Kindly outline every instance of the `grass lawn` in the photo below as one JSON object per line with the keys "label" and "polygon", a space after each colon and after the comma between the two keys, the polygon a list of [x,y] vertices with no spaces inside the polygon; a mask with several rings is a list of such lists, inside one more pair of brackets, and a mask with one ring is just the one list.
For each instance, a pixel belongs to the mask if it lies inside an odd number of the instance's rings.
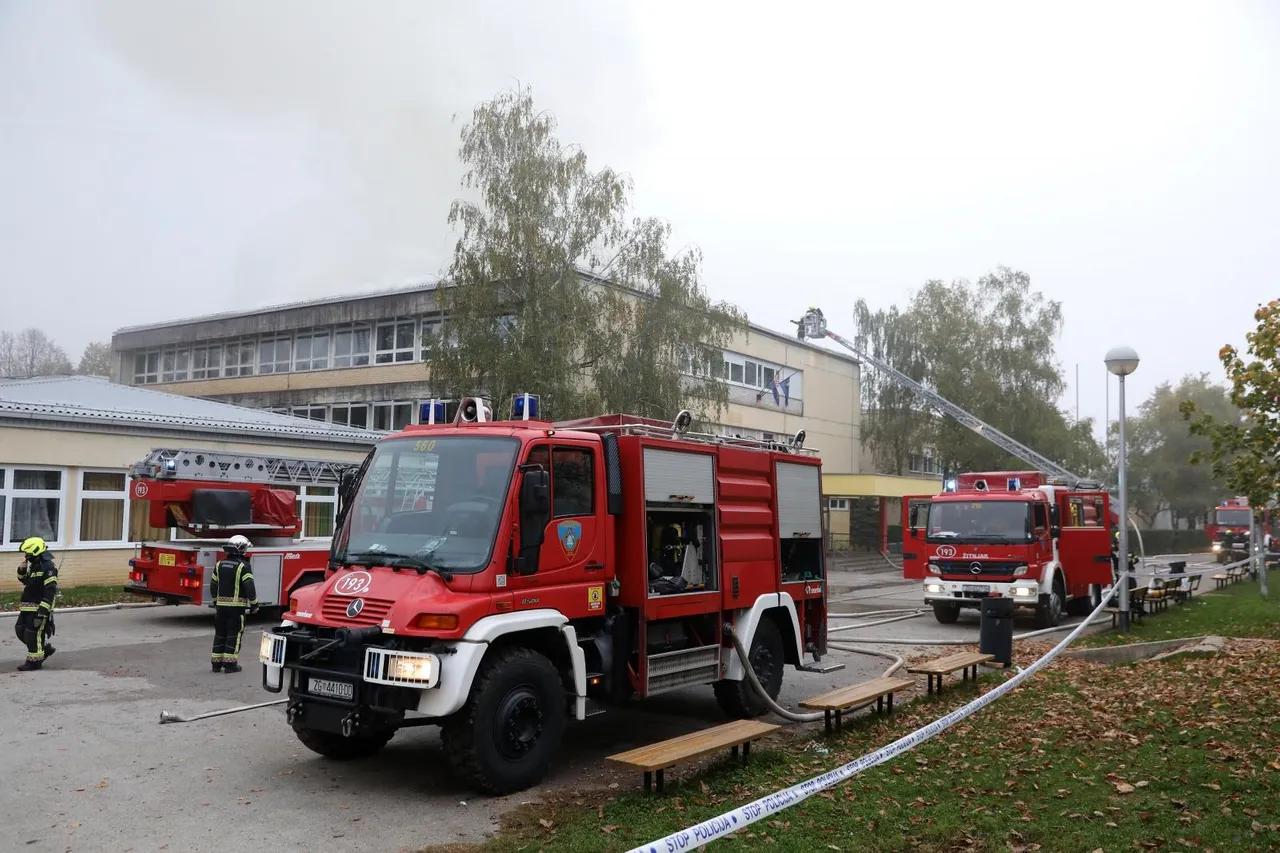
{"label": "grass lawn", "polygon": [[[1263,638],[1280,640],[1280,572],[1271,572],[1269,576],[1269,599],[1260,598],[1259,585],[1256,581],[1245,581],[1215,590],[1207,576],[1202,583],[1202,591],[1184,604],[1171,604],[1162,613],[1146,616],[1142,621],[1131,620],[1131,632],[1127,635],[1109,631],[1080,639],[1081,646],[1116,645],[1204,635]],[[1205,583],[1211,588],[1203,592]]]}
{"label": "grass lawn", "polygon": [[[56,608],[65,608],[120,603],[134,603],[145,602],[149,600],[125,592],[118,586],[79,586],[60,589],[60,597]],[[17,590],[0,593],[0,610],[17,610],[22,592]]]}
{"label": "grass lawn", "polygon": [[[1012,694],[914,750],[709,846],[710,850],[845,851],[1056,851],[1187,850],[1230,851],[1280,849],[1280,643],[1241,639],[1219,656],[1190,656],[1115,668],[1062,658]],[[436,848],[439,853],[541,851],[587,853],[630,849],[841,765],[922,726],[1007,676],[986,675],[976,688],[951,687],[940,699],[921,699],[904,706],[890,719],[864,719],[840,736],[824,738],[820,725],[792,727],[768,740],[747,770],[721,763],[700,776],[672,772],[664,797],[643,797],[636,779],[613,791],[581,792],[522,807],[507,815],[500,834],[481,846]],[[1152,617],[1139,639],[1209,633],[1277,638],[1277,601],[1262,603],[1255,584],[1243,583]],[[1029,663],[1052,644],[1019,645],[1019,663]]]}

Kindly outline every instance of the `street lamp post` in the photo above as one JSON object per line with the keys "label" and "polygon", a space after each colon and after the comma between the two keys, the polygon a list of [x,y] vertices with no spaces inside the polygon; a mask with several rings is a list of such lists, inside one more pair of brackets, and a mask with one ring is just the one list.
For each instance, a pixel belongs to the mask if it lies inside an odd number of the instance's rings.
{"label": "street lamp post", "polygon": [[[1139,364],[1138,353],[1132,348],[1125,345],[1111,348],[1106,354],[1104,360],[1108,370],[1118,377],[1118,455],[1117,472],[1119,507],[1118,568],[1122,566],[1121,573],[1128,568],[1128,543],[1127,470],[1126,424],[1125,413],[1125,378],[1136,370]],[[1121,631],[1127,633],[1130,626],[1129,587],[1127,581],[1121,583],[1119,594],[1119,626]]]}

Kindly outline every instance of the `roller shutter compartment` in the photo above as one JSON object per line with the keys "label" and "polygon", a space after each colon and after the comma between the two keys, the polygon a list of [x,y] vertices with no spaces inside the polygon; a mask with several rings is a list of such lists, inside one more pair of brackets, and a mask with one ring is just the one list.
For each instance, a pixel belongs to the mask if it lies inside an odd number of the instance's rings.
{"label": "roller shutter compartment", "polygon": [[820,538],[822,529],[820,504],[821,494],[819,469],[815,466],[784,462],[776,462],[776,472],[780,538]]}
{"label": "roller shutter compartment", "polygon": [[663,450],[655,448],[644,448],[644,459],[645,499],[649,503],[714,504],[714,472],[712,455]]}

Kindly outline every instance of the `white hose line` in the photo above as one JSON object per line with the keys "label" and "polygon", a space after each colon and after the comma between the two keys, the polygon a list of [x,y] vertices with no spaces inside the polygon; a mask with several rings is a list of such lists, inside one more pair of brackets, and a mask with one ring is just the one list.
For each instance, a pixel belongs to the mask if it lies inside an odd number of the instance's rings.
{"label": "white hose line", "polygon": [[845,625],[833,627],[828,627],[828,635],[839,632],[863,629],[891,623],[920,617],[931,611],[925,611],[921,610],[907,615],[899,616],[878,620],[863,624]]}
{"label": "white hose line", "polygon": [[873,649],[865,649],[854,646],[828,642],[828,648],[855,654],[860,654],[890,659],[894,663],[880,676],[886,678],[891,676],[900,669],[905,668],[906,660],[902,657],[894,653]]}
{"label": "white hose line", "polygon": [[913,607],[909,608],[899,608],[865,612],[855,613],[828,613],[828,619],[838,618],[847,619],[867,618],[875,616],[894,614],[915,613],[924,609],[919,607]]}
{"label": "white hose line", "polygon": [[214,717],[272,706],[286,703],[290,700],[286,699],[274,700],[266,702],[236,707],[202,714],[191,717],[187,717],[168,711],[162,711],[160,715],[160,724],[193,722]]}
{"label": "white hose line", "polygon": [[[115,603],[117,604],[97,605],[76,607],[54,608],[54,614],[93,612],[112,610],[163,607],[167,605],[157,603]],[[0,611],[0,617],[16,617],[20,611],[12,610]]]}

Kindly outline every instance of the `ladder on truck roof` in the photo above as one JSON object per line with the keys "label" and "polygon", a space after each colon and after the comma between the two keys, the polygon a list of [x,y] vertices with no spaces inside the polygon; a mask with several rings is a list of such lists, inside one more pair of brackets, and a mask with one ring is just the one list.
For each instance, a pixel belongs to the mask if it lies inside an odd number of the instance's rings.
{"label": "ladder on truck roof", "polygon": [[[765,450],[802,455],[817,455],[819,450],[798,445],[795,436],[790,440],[774,441],[734,435],[719,435],[676,430],[673,425],[650,419],[623,415],[583,419],[576,421],[557,422],[555,426],[560,429],[585,432],[612,433],[619,435],[635,435],[759,450]],[[803,435],[798,432],[799,441],[803,442]]]}
{"label": "ladder on truck roof", "polygon": [[159,480],[201,480],[299,485],[338,485],[343,471],[356,469],[358,464],[287,457],[261,456],[202,450],[156,448],[131,468],[131,475],[136,478]]}
{"label": "ladder on truck roof", "polygon": [[863,353],[849,340],[829,330],[822,312],[815,308],[810,308],[800,321],[791,321],[798,326],[798,337],[816,339],[829,338],[852,352],[858,359],[887,374],[900,384],[912,390],[938,411],[951,417],[1009,454],[1022,460],[1047,474],[1052,482],[1074,486],[1097,486],[1094,482],[1070,472],[1062,466],[1010,437],[928,388],[880,360]]}

